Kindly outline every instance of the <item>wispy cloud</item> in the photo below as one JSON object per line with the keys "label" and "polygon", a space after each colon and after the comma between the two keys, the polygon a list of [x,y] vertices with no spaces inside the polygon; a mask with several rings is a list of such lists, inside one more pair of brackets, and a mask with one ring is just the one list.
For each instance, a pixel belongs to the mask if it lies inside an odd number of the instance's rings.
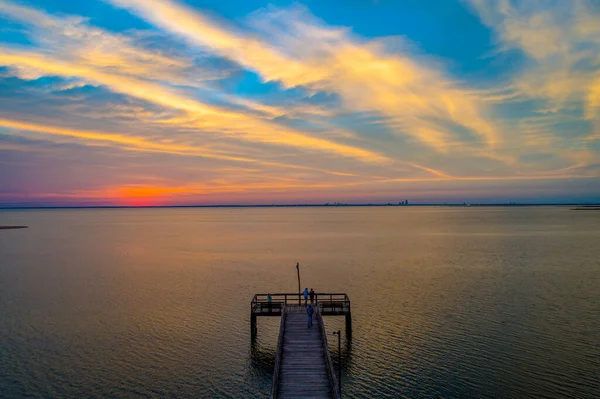
{"label": "wispy cloud", "polygon": [[597,8],[592,7],[592,2],[584,0],[576,0],[565,2],[551,2],[538,0],[522,1],[518,2],[506,0],[494,2],[482,0],[471,0],[471,3],[487,25],[493,28],[496,33],[500,51],[519,50],[529,59],[521,73],[516,76],[514,84],[518,91],[529,98],[546,100],[542,107],[554,112],[576,107],[580,101],[586,104],[585,116],[590,119],[598,116],[597,90],[599,85],[598,72],[600,65],[600,13]]}
{"label": "wispy cloud", "polygon": [[[232,151],[218,150],[208,147],[182,143],[178,144],[166,139],[157,141],[141,136],[126,135],[108,132],[75,129],[66,127],[37,124],[0,118],[0,128],[4,128],[19,132],[31,132],[70,138],[74,139],[81,143],[91,145],[102,145],[115,146],[124,150],[197,157],[217,160],[266,166],[272,168],[304,170],[338,176],[357,176],[350,173],[345,173],[328,170],[321,168],[290,163],[285,163],[241,156]],[[428,169],[429,173],[436,173],[436,171]],[[414,168],[420,168],[416,164]]]}
{"label": "wispy cloud", "polygon": [[193,127],[199,130],[217,130],[225,134],[233,134],[242,139],[265,143],[297,147],[320,151],[324,151],[374,162],[384,162],[385,158],[370,151],[345,145],[314,137],[281,127],[246,114],[223,109],[203,103],[180,94],[174,89],[170,89],[155,83],[120,75],[111,74],[89,67],[63,62],[42,54],[3,48],[0,48],[0,63],[18,69],[24,67],[29,71],[33,70],[45,75],[76,77],[95,84],[108,86],[111,90],[138,98],[170,108],[177,109],[189,113],[194,120]]}
{"label": "wispy cloud", "polygon": [[108,73],[117,73],[121,75],[142,76],[152,80],[165,81],[175,84],[203,86],[203,82],[219,78],[228,71],[208,70],[196,66],[193,58],[184,56],[176,51],[157,48],[148,49],[143,46],[140,39],[133,36],[112,33],[89,25],[86,18],[75,16],[52,16],[42,11],[20,5],[4,0],[0,0],[0,15],[25,25],[31,31],[29,36],[45,54],[60,54],[63,61],[101,70]]}
{"label": "wispy cloud", "polygon": [[[141,0],[109,0],[114,4],[135,12],[150,22],[210,51],[232,60],[260,74],[265,81],[276,81],[289,88],[302,86],[314,91],[334,92],[341,97],[345,108],[352,111],[365,111],[379,114],[388,119],[393,131],[407,135],[440,151],[446,151],[448,146],[458,149],[456,133],[449,125],[454,124],[468,130],[478,142],[478,147],[493,147],[501,138],[500,133],[490,121],[488,111],[474,92],[465,89],[438,70],[404,51],[388,52],[382,42],[376,40],[368,41],[355,37],[346,29],[327,27],[301,7],[281,10],[269,9],[258,12],[252,17],[255,30],[243,33],[209,18],[175,1],[163,0],[148,2]],[[460,140],[463,147],[473,145],[468,141]]]}

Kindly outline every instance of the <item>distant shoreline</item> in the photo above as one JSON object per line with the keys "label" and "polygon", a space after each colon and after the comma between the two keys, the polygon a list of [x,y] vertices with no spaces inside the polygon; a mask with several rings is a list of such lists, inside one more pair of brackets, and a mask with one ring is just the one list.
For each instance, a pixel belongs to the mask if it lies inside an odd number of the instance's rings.
{"label": "distant shoreline", "polygon": [[[564,203],[557,203],[553,204],[543,203],[518,204],[514,203],[500,204],[410,204],[406,205],[386,203],[387,204],[345,204],[336,203],[332,204],[269,204],[247,205],[240,204],[228,205],[167,205],[145,206],[0,206],[0,210],[57,209],[143,209],[166,208],[299,208],[310,207],[314,208],[319,207],[331,208],[348,207],[397,207],[401,208],[416,207],[440,207],[463,208],[492,207],[574,207],[573,210],[600,210],[600,204]],[[16,226],[22,228],[27,226]]]}
{"label": "distant shoreline", "polygon": [[28,228],[28,226],[0,226],[0,230],[15,229],[21,229]]}

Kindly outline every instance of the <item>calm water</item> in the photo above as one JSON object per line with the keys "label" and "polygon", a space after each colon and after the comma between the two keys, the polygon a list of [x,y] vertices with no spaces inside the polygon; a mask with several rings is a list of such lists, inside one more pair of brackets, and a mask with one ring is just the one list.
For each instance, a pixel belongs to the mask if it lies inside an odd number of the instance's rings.
{"label": "calm water", "polygon": [[[353,304],[353,341],[342,343],[344,396],[356,398],[389,397],[464,398],[475,397],[598,398],[600,387],[600,212],[550,208],[394,208],[167,209],[53,210],[0,211],[0,224],[26,224],[30,229],[0,231],[0,397],[167,397],[266,398],[270,391],[278,324],[277,318],[259,319],[258,339],[250,342],[249,303],[254,293],[296,291],[295,263],[300,261],[303,285],[318,291],[347,291]],[[328,331],[343,327],[343,318],[326,318]],[[330,337],[330,348],[335,355],[338,347]]]}

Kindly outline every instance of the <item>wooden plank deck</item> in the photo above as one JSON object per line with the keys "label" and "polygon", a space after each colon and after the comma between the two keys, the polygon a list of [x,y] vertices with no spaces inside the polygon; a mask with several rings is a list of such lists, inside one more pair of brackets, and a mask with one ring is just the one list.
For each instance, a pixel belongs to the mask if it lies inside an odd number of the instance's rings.
{"label": "wooden plank deck", "polygon": [[286,312],[283,329],[283,338],[281,358],[281,363],[279,367],[278,398],[332,398],[332,386],[327,366],[323,335],[324,329],[321,328],[322,318],[314,314],[313,319],[313,326],[308,329],[306,312]]}

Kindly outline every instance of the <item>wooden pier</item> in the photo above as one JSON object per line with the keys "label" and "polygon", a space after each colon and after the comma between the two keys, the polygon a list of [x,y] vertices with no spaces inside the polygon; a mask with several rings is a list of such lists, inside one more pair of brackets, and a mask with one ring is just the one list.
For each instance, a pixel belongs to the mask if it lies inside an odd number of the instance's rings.
{"label": "wooden pier", "polygon": [[349,297],[345,294],[337,294],[321,293],[315,294],[312,305],[315,310],[313,317],[313,327],[307,328],[306,306],[311,302],[306,300],[298,294],[271,294],[271,302],[267,298],[267,294],[256,294],[251,303],[251,324],[252,334],[257,334],[257,316],[277,316],[281,317],[272,389],[271,398],[341,398],[340,389],[328,349],[327,335],[323,322],[323,316],[345,316],[347,338],[351,333],[351,313]]}

